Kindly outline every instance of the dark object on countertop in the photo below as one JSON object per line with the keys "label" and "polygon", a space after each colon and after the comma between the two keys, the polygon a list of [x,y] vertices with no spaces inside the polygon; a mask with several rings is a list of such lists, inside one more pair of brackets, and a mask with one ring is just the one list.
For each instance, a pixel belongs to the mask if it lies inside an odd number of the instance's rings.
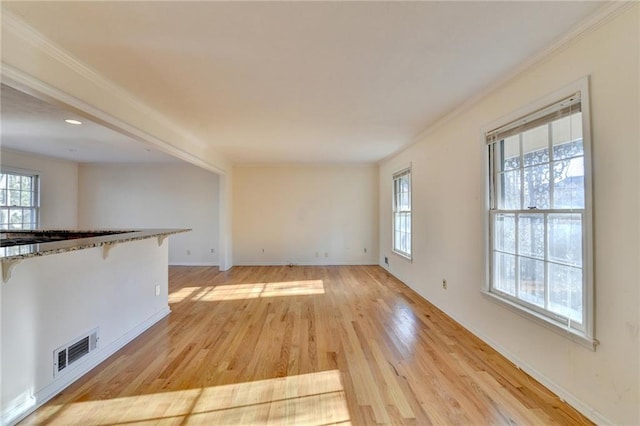
{"label": "dark object on countertop", "polygon": [[38,231],[31,230],[27,231],[5,231],[0,234],[0,247],[6,247],[19,245],[36,244],[84,238],[87,238],[131,232],[122,230],[106,231],[99,231],[95,232],[87,231]]}

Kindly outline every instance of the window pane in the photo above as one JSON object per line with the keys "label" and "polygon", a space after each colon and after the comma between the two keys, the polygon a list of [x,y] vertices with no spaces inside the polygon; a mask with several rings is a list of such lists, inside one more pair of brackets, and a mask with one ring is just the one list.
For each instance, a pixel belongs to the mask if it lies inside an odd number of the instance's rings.
{"label": "window pane", "polygon": [[563,316],[579,323],[583,324],[582,313],[582,303],[583,299],[582,288],[582,270],[579,268],[553,264],[549,264],[549,280],[550,302],[549,309],[553,312]]}
{"label": "window pane", "polygon": [[30,229],[36,229],[37,227],[37,210],[35,209],[29,209],[30,219],[29,223],[27,225],[29,230]]}
{"label": "window pane", "polygon": [[544,245],[545,241],[544,218],[544,214],[521,214],[518,218],[519,244],[519,254],[544,259]]}
{"label": "window pane", "polygon": [[9,191],[9,205],[12,206],[19,206],[20,204],[20,191],[16,190],[13,190]]}
{"label": "window pane", "polygon": [[555,160],[572,157],[578,155],[583,155],[582,138],[582,114],[579,112],[570,116],[555,121],[551,123],[552,129],[552,140]]}
{"label": "window pane", "polygon": [[520,152],[519,135],[515,135],[501,141],[500,145],[502,148],[501,164],[499,164],[498,171],[506,171],[521,168],[520,159]]}
{"label": "window pane", "polygon": [[33,205],[32,200],[32,193],[30,192],[22,191],[21,194],[21,205],[27,207],[31,206]]}
{"label": "window pane", "polygon": [[409,194],[407,193],[402,193],[401,195],[401,199],[400,210],[404,211],[408,211],[409,209]]}
{"label": "window pane", "polygon": [[0,208],[0,223],[3,224],[8,224],[9,213],[7,208]]}
{"label": "window pane", "polygon": [[571,142],[564,143],[560,145],[554,145],[554,160],[560,160],[578,156],[584,155],[584,151],[582,139]]}
{"label": "window pane", "polygon": [[8,174],[8,185],[9,189],[19,190],[21,186],[21,177],[17,175]]}
{"label": "window pane", "polygon": [[0,189],[0,205],[3,206],[7,206],[7,191],[3,189]]}
{"label": "window pane", "polygon": [[542,261],[523,257],[519,257],[520,267],[520,274],[519,297],[528,302],[539,306],[544,307],[544,262]]}
{"label": "window pane", "polygon": [[524,165],[526,166],[549,162],[549,156],[548,125],[545,125],[529,130],[523,133],[523,149]]}
{"label": "window pane", "polygon": [[500,191],[498,199],[498,206],[500,209],[513,210],[521,208],[521,178],[520,180],[521,173],[519,169],[514,171],[506,172],[499,175],[500,182],[499,182],[501,191]]}
{"label": "window pane", "polygon": [[515,242],[516,238],[515,225],[515,214],[496,214],[494,217],[494,233],[495,231],[494,240],[494,249],[515,254]]}
{"label": "window pane", "polygon": [[9,220],[10,228],[13,229],[21,229],[23,220],[22,215],[22,210],[20,209],[10,209],[9,212]]}
{"label": "window pane", "polygon": [[0,175],[0,189],[6,189],[8,175],[3,173],[1,174]]}
{"label": "window pane", "polygon": [[408,192],[409,188],[409,183],[408,176],[404,175],[400,180],[400,191],[404,193]]}
{"label": "window pane", "polygon": [[562,208],[573,209],[583,209],[585,204],[584,195],[584,157],[577,157],[569,160],[562,160],[553,162],[554,178],[554,208],[558,209]]}
{"label": "window pane", "polygon": [[22,190],[25,191],[31,191],[32,189],[32,184],[31,186],[32,178],[28,176],[23,176],[21,179]]}
{"label": "window pane", "polygon": [[405,232],[405,238],[404,242],[403,251],[408,254],[412,253],[411,252],[411,235],[408,231],[406,234]]}
{"label": "window pane", "polygon": [[515,260],[515,256],[498,252],[494,252],[493,287],[496,289],[511,295],[515,297],[515,279],[516,275]]}
{"label": "window pane", "polygon": [[550,214],[548,219],[549,221],[549,260],[556,262],[578,266],[582,266],[582,215],[578,214]]}
{"label": "window pane", "polygon": [[23,212],[23,222],[28,224],[29,223],[33,222],[32,215],[32,210],[30,209],[24,209]]}
{"label": "window pane", "polygon": [[535,207],[539,209],[547,209],[550,207],[549,196],[549,165],[545,164],[546,165],[528,167],[524,169],[524,208]]}

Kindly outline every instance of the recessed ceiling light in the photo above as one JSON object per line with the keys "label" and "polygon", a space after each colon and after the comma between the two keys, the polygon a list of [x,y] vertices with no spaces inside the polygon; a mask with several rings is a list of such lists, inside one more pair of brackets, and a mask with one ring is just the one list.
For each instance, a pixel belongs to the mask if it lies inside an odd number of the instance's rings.
{"label": "recessed ceiling light", "polygon": [[80,125],[83,123],[77,120],[71,119],[66,119],[65,122],[69,124],[76,125]]}

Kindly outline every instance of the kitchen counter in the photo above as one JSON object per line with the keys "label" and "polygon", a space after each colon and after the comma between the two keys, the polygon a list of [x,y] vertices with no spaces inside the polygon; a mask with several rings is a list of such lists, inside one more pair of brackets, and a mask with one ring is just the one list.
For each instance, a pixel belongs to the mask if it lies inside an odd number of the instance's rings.
{"label": "kitchen counter", "polygon": [[31,257],[42,256],[97,247],[108,247],[120,243],[156,237],[160,243],[169,235],[190,231],[190,229],[140,229],[136,230],[23,230],[9,230],[0,232],[0,260],[3,264]]}
{"label": "kitchen counter", "polygon": [[[183,229],[62,230],[0,231],[2,277],[0,285],[0,389],[0,424],[14,424],[47,401],[170,313],[168,301],[168,252],[170,235],[188,231]],[[81,341],[88,343],[72,357],[68,353]]]}

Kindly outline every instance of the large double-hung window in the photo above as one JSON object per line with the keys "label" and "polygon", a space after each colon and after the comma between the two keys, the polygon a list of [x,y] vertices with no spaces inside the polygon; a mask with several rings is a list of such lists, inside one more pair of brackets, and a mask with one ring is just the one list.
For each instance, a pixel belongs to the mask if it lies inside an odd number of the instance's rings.
{"label": "large double-hung window", "polygon": [[398,172],[393,175],[393,251],[398,254],[408,259],[411,259],[411,174],[411,167]]}
{"label": "large double-hung window", "polygon": [[38,207],[39,203],[38,190],[38,176],[34,174],[3,171],[0,172],[0,229],[7,230],[36,229],[38,225]]}
{"label": "large double-hung window", "polygon": [[590,158],[588,122],[584,107],[586,92],[576,91],[486,133],[490,168],[490,191],[489,292],[510,305],[569,332],[580,340],[594,347],[593,328],[593,295],[591,269]]}

